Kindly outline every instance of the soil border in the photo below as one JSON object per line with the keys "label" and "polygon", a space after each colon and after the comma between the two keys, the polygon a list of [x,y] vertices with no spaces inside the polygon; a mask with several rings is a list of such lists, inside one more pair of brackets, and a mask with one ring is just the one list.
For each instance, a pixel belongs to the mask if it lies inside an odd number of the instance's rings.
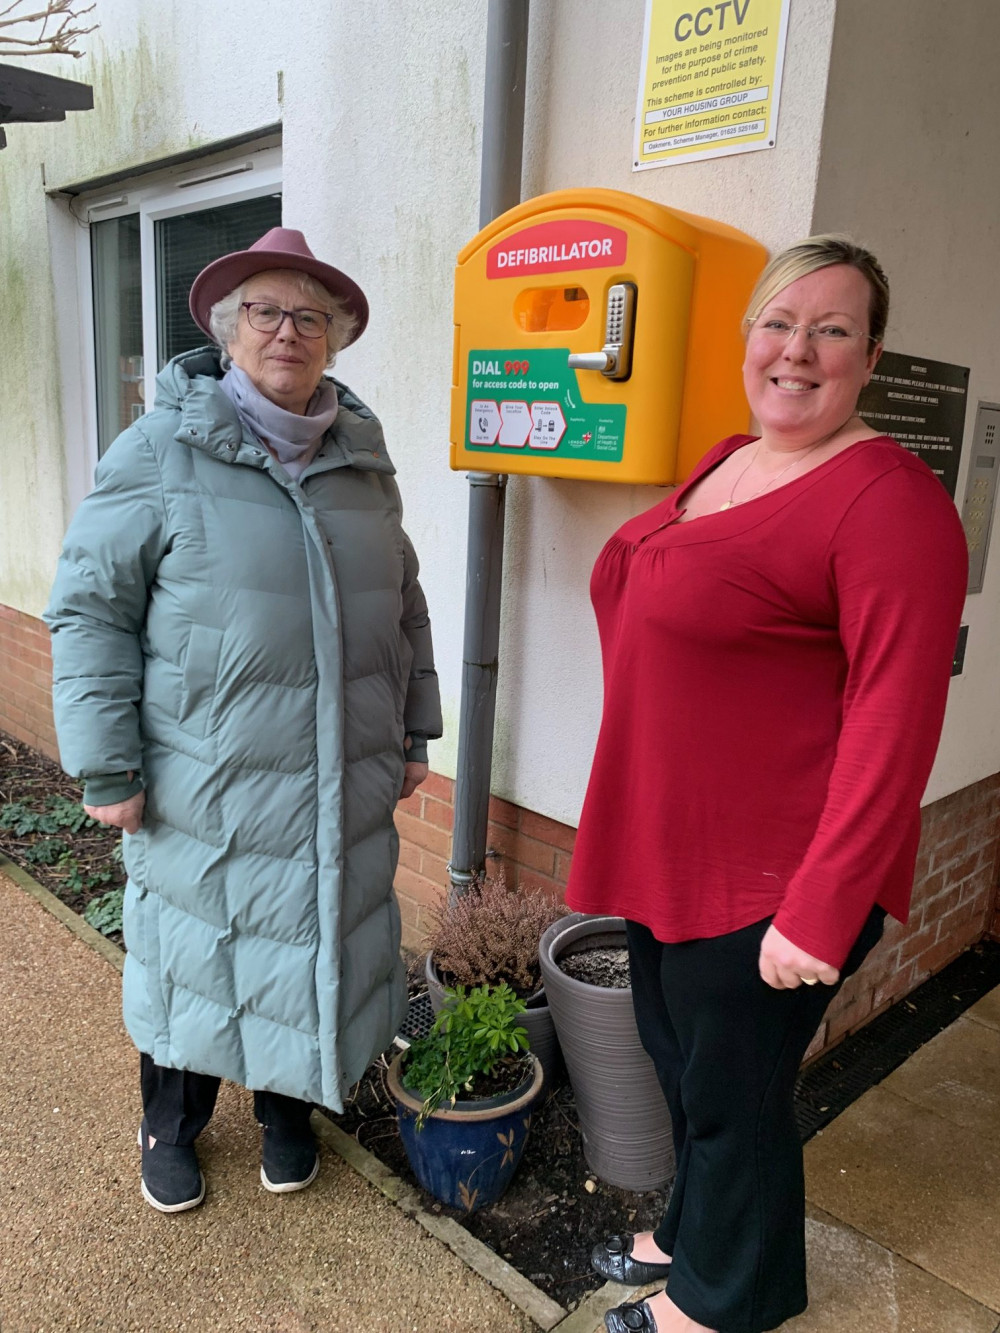
{"label": "soil border", "polygon": [[[417,1190],[386,1166],[382,1161],[332,1122],[321,1110],[313,1112],[312,1125],[321,1142],[405,1214],[453,1252],[467,1266],[489,1282],[546,1333],[595,1333],[607,1309],[657,1290],[658,1284],[632,1288],[609,1282],[583,1298],[573,1311],[569,1312],[453,1219],[431,1213],[423,1207]],[[0,871],[119,973],[123,970],[124,951],[97,931],[16,863],[0,853]]]}

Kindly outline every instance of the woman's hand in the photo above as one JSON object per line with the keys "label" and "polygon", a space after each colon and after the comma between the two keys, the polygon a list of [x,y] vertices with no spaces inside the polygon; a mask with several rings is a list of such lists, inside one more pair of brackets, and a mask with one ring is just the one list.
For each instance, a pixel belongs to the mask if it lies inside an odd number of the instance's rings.
{"label": "woman's hand", "polygon": [[429,772],[429,765],[425,762],[407,762],[405,766],[404,780],[399,799],[403,800],[413,794],[417,787],[425,781]]}
{"label": "woman's hand", "polygon": [[145,792],[142,791],[122,802],[107,806],[84,806],[86,813],[103,825],[119,827],[126,833],[133,834],[141,827],[145,801]]}
{"label": "woman's hand", "polygon": [[773,925],[768,928],[762,941],[759,958],[759,969],[762,979],[771,987],[777,989],[793,989],[803,984],[815,984],[816,980],[827,985],[835,985],[839,979],[839,970],[799,948],[786,938]]}

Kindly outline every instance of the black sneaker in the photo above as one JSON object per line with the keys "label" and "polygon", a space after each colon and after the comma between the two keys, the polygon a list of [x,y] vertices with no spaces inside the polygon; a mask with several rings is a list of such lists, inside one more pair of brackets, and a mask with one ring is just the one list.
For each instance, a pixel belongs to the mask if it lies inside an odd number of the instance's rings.
{"label": "black sneaker", "polygon": [[169,1145],[157,1139],[151,1147],[147,1125],[144,1118],[139,1129],[138,1141],[142,1152],[141,1192],[146,1201],[157,1210],[166,1213],[173,1213],[194,1208],[202,1202],[205,1196],[205,1181],[193,1146]]}
{"label": "black sneaker", "polygon": [[310,1131],[304,1136],[293,1136],[265,1126],[263,1130],[261,1180],[267,1190],[278,1193],[291,1192],[307,1188],[316,1177],[319,1169],[319,1159],[314,1138]]}

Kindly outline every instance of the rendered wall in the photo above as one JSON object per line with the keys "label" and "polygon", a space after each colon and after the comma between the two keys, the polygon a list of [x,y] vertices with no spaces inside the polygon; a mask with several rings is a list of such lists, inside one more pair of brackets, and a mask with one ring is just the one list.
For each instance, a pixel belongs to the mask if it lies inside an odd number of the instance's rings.
{"label": "rendered wall", "polygon": [[[600,186],[624,190],[744,229],[772,249],[809,232],[834,14],[833,0],[794,0],[791,8],[776,149],[635,173],[631,170],[633,122],[642,42],[643,4],[613,5],[553,0],[532,6],[527,91],[524,197],[571,186]],[[601,714],[601,669],[588,589],[590,569],[604,541],[626,519],[661,500],[662,489],[512,477],[509,486],[502,651],[493,791],[509,800],[566,823],[576,824]]]}
{"label": "rendered wall", "polygon": [[[0,156],[0,288],[4,293],[4,313],[0,323],[0,411],[5,439],[0,454],[0,602],[37,616],[44,606],[68,512],[68,475],[78,464],[81,436],[63,410],[79,378],[75,254],[77,223],[66,206],[47,199],[46,190],[179,153],[278,119],[275,77],[257,83],[232,74],[255,54],[269,70],[278,60],[261,31],[294,31],[295,18],[262,24],[267,5],[215,5],[221,32],[233,27],[233,41],[203,42],[199,19],[205,9],[188,1],[168,6],[122,0],[101,0],[98,31],[83,39],[86,57],[36,60],[35,69],[93,85],[95,110],[69,114],[64,124],[8,126],[8,146]],[[250,21],[245,25],[236,20],[244,12]]]}
{"label": "rendered wall", "polygon": [[[314,0],[280,11],[260,0],[222,0],[209,8],[189,0],[103,0],[88,60],[46,62],[47,70],[94,83],[96,109],[53,126],[11,126],[0,162],[0,280],[10,295],[0,330],[0,507],[0,603],[37,617],[44,604],[80,461],[78,428],[63,408],[79,387],[81,349],[74,316],[76,220],[42,186],[79,182],[282,121],[285,223],[304,228],[314,248],[358,278],[370,297],[373,317],[364,339],[342,356],[337,372],[380,413],[400,476],[408,525],[422,558],[444,692],[446,739],[431,746],[431,766],[446,777],[455,771],[464,596],[467,486],[447,465],[454,256],[476,229],[487,0],[460,6],[432,0],[420,7],[330,5]],[[908,3],[881,0],[876,30],[859,0],[793,0],[776,149],[632,174],[631,140],[642,36],[642,2],[610,7],[595,0],[533,0],[527,87],[524,196],[580,184],[617,188],[737,225],[773,248],[809,233],[814,222],[884,235],[898,291],[896,322],[907,347],[974,366],[973,396],[1000,397],[1000,386],[987,388],[990,321],[982,309],[969,321],[973,276],[980,296],[994,279],[978,258],[994,207],[960,222],[978,249],[958,266],[963,286],[952,290],[938,257],[958,194],[954,152],[967,170],[988,151],[988,113],[963,109],[960,65],[945,66],[943,94],[964,111],[927,131],[923,182],[902,188],[905,117],[881,114],[886,61],[915,66],[902,95],[916,108],[927,61],[920,43],[899,43]],[[626,518],[660,499],[658,489],[515,478],[510,483],[494,792],[504,799],[569,825],[577,821],[600,714],[600,667],[587,587],[590,567],[605,538]],[[991,568],[971,626],[969,677],[956,683],[947,748],[930,793],[937,797],[998,770],[995,715],[984,722],[987,649],[995,640]],[[931,214],[934,233],[906,254],[912,209],[898,207],[900,196]],[[827,74],[837,17],[833,91],[827,99]],[[968,79],[969,102],[988,82]]]}
{"label": "rendered wall", "polygon": [[[848,230],[878,253],[891,280],[892,306],[886,344],[889,349],[971,367],[963,463],[956,498],[963,499],[977,401],[1000,402],[1000,267],[997,262],[1000,207],[1000,93],[995,76],[996,49],[1000,43],[1000,7],[987,0],[945,7],[930,0],[839,0],[814,215],[814,231]],[[982,592],[968,597],[964,619],[970,626],[963,674],[952,681],[944,735],[926,799],[934,800],[1000,770],[1000,709],[997,705],[996,674],[1000,640],[1000,536],[994,534]]]}
{"label": "rendered wall", "polygon": [[78,400],[81,376],[75,257],[78,224],[64,204],[47,199],[43,185],[79,183],[283,121],[284,222],[304,229],[314,250],[356,277],[371,299],[372,319],[362,344],[343,355],[336,371],[381,414],[400,476],[409,527],[423,558],[442,665],[449,739],[431,759],[447,772],[454,753],[464,580],[465,486],[447,467],[452,330],[451,289],[455,253],[477,227],[486,2],[461,7],[433,0],[403,15],[399,7],[330,5],[316,0],[280,9],[261,0],[223,0],[208,8],[191,0],[101,0],[99,31],[86,38],[87,59],[46,61],[47,71],[94,84],[96,109],[55,125],[11,126],[0,164],[0,285],[7,295],[0,325],[0,414],[5,434],[0,456],[0,604],[38,617],[45,604],[72,496],[87,489],[79,429],[63,417],[63,403]]}

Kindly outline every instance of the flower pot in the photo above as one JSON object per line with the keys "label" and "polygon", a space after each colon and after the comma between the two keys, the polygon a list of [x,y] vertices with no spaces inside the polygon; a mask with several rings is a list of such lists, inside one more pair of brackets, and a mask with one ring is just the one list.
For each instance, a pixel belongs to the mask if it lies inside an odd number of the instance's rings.
{"label": "flower pot", "polygon": [[[563,1075],[564,1066],[557,1036],[544,986],[526,1000],[527,1007],[520,1020],[528,1035],[529,1048],[542,1064],[546,1088],[552,1089]],[[425,962],[425,974],[432,1011],[437,1014],[444,1005],[444,985],[435,966],[432,953],[428,953]]]}
{"label": "flower pot", "polygon": [[414,1173],[421,1186],[445,1204],[471,1213],[498,1200],[509,1183],[520,1160],[531,1122],[531,1109],[543,1084],[543,1072],[537,1057],[531,1056],[531,1072],[520,1086],[505,1095],[485,1101],[456,1101],[454,1108],[441,1108],[431,1113],[420,1130],[415,1127],[422,1100],[402,1085],[401,1064],[406,1052],[401,1052],[391,1063],[387,1077],[389,1090],[396,1102],[400,1134]]}
{"label": "flower pot", "polygon": [[540,942],[541,967],[552,1014],[574,1094],[586,1161],[596,1175],[606,1182],[639,1193],[663,1186],[674,1175],[674,1155],[668,1108],[652,1064],[641,1045],[634,1016],[631,989],[609,989],[571,978],[557,966],[561,956],[595,947],[626,945],[625,922],[619,917],[593,917],[575,912],[556,921],[545,931]]}

